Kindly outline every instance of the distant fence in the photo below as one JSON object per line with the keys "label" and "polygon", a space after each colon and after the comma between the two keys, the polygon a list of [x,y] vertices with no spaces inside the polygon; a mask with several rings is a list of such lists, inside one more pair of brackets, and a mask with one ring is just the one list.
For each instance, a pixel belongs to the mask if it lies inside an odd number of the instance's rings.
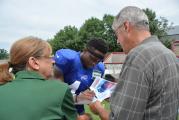
{"label": "distant fence", "polygon": [[0,60],[0,64],[7,62],[7,60]]}
{"label": "distant fence", "polygon": [[107,63],[109,64],[105,64],[106,70],[108,70],[108,74],[119,74],[121,70],[123,64],[111,64]]}

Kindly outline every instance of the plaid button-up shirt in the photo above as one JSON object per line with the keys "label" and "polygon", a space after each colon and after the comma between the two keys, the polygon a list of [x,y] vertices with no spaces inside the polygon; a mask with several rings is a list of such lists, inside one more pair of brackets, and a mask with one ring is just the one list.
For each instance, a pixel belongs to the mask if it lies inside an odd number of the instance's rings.
{"label": "plaid button-up shirt", "polygon": [[175,54],[164,46],[155,36],[151,36],[145,40],[138,46],[131,50],[127,56],[122,68],[117,86],[111,98],[111,109],[110,120],[176,120],[177,118],[178,101],[179,75],[179,66]]}

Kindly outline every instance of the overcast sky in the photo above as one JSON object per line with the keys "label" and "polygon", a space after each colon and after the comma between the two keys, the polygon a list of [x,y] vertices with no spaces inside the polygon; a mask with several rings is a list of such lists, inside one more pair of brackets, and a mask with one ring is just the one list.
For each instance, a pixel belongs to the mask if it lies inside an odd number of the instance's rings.
{"label": "overcast sky", "polygon": [[73,25],[79,28],[83,24],[85,20],[91,18],[92,16],[97,18],[102,19],[103,15],[106,14],[116,15],[123,7],[131,5],[137,6],[141,8],[149,8],[156,12],[157,17],[163,16],[175,25],[179,25],[179,0],[0,0],[0,48],[5,48],[3,49],[9,50],[13,42],[20,38],[31,35],[39,37],[46,40],[53,37],[57,32],[65,26],[69,25]]}

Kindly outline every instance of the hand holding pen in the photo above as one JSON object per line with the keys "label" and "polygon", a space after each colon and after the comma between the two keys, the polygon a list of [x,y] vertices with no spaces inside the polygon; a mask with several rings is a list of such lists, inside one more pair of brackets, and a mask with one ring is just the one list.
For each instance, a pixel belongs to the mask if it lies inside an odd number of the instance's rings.
{"label": "hand holding pen", "polygon": [[[92,91],[95,92],[89,88],[91,87],[86,88],[90,91]],[[94,97],[97,98],[96,93]]]}
{"label": "hand holding pen", "polygon": [[[87,88],[87,90],[91,91],[95,92],[94,91],[90,89],[90,87],[86,84],[82,84],[85,85]],[[97,98],[96,94],[94,92],[94,97]]]}
{"label": "hand holding pen", "polygon": [[94,91],[88,90],[89,89],[85,90],[85,91],[80,93],[80,94],[76,96],[76,102],[87,100],[88,101],[92,101],[95,95]]}

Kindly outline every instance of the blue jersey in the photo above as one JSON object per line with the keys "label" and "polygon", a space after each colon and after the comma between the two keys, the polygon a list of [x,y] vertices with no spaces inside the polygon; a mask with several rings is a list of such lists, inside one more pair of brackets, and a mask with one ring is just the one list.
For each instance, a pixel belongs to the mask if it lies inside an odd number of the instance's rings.
{"label": "blue jersey", "polygon": [[83,91],[84,91],[89,87],[90,87],[93,81],[93,78],[96,76],[100,76],[101,78],[104,73],[105,68],[103,63],[101,62],[99,62],[96,66],[89,68],[84,68],[84,67],[81,61],[80,56],[80,52],[77,52],[73,50],[67,49],[61,49],[57,51],[54,58],[55,58],[55,65],[60,69],[63,74],[64,78],[64,82],[68,84],[73,91],[77,94],[78,94]]}
{"label": "blue jersey", "polygon": [[[55,62],[55,65],[60,69],[63,74],[65,84],[66,82],[72,90],[72,93],[74,93],[78,95],[81,92],[86,90],[90,87],[93,82],[93,78],[97,76],[102,77],[104,73],[105,68],[103,63],[101,62],[99,62],[96,66],[89,68],[85,68],[82,63],[80,57],[80,52],[77,52],[73,50],[69,49],[61,49],[57,51],[54,58]],[[76,105],[77,110],[79,114],[85,113],[84,112],[84,106],[82,105]]]}

